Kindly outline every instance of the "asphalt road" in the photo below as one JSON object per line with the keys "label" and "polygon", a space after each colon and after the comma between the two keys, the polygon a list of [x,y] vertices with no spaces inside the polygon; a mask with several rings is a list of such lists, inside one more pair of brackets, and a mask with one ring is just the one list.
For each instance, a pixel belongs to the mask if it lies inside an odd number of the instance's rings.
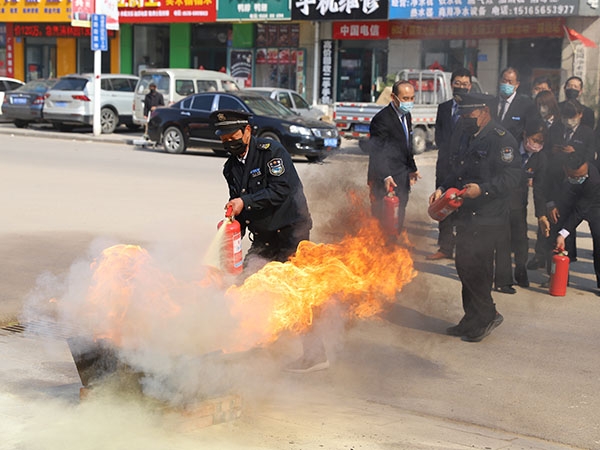
{"label": "asphalt road", "polygon": [[[327,344],[333,366],[327,371],[301,376],[282,375],[280,365],[298,356],[299,344],[295,336],[285,336],[237,374],[236,386],[246,398],[245,414],[239,421],[184,435],[172,434],[134,402],[114,398],[78,405],[78,378],[64,342],[2,331],[0,340],[3,362],[0,367],[0,432],[8,449],[101,448],[141,448],[398,449],[508,448],[519,449],[600,448],[599,311],[592,268],[589,231],[584,225],[578,234],[579,261],[573,264],[567,297],[552,297],[538,285],[546,278],[541,271],[530,273],[532,288],[518,290],[517,295],[495,294],[495,301],[506,322],[481,343],[472,344],[444,335],[444,329],[461,318],[460,289],[452,261],[428,262],[424,257],[435,250],[436,226],[426,215],[426,199],[433,188],[434,151],[416,157],[423,176],[410,196],[407,224],[418,276],[398,294],[395,305],[379,317],[330,330]],[[76,269],[86,265],[98,251],[113,243],[140,244],[159,257],[164,268],[192,280],[200,257],[212,238],[226,199],[226,187],[220,172],[224,159],[202,151],[178,156],[124,145],[130,133],[98,138],[82,133],[67,135],[46,131],[18,130],[0,124],[0,160],[3,219],[0,228],[0,321],[44,321],[46,293],[67,293]],[[366,157],[348,143],[342,151],[317,165],[297,160],[315,223],[313,241],[335,241],[351,218],[341,213],[347,204],[346,192],[352,188],[365,195]]]}

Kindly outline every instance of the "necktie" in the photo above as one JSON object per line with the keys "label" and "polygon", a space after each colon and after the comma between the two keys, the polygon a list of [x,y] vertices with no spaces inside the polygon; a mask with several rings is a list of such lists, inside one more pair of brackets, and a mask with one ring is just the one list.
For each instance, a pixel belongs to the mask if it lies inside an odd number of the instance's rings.
{"label": "necktie", "polygon": [[570,142],[573,135],[574,131],[570,129],[567,129],[565,133],[565,142],[568,143]]}
{"label": "necktie", "polygon": [[499,117],[500,121],[502,121],[504,118],[505,112],[506,114],[507,101],[503,99],[502,101],[501,99]]}
{"label": "necktie", "polygon": [[454,104],[452,110],[452,120],[453,126],[455,126],[457,122],[459,117],[458,110],[458,105],[456,104]]}
{"label": "necktie", "polygon": [[409,145],[409,136],[407,124],[405,115],[402,115],[401,117],[401,121],[403,128],[406,140],[407,146]]}

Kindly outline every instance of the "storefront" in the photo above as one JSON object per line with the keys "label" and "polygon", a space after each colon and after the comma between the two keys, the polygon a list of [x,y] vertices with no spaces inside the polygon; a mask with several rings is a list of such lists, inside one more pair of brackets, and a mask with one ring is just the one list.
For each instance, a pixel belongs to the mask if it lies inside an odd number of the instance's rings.
{"label": "storefront", "polygon": [[[0,22],[4,22],[0,30],[0,73],[26,81],[42,78],[58,77],[70,73],[93,71],[93,54],[90,41],[90,28],[71,26],[70,2],[64,4],[49,0],[41,0],[35,3],[11,3],[9,7],[0,7]],[[109,50],[102,53],[102,71],[107,72],[118,72],[119,64],[118,55],[118,33],[109,29]]]}

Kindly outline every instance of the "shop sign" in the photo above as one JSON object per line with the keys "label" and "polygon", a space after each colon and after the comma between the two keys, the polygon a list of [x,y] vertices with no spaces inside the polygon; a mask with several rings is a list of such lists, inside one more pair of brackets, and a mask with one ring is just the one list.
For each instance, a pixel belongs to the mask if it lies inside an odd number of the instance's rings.
{"label": "shop sign", "polygon": [[333,76],[334,54],[334,40],[321,40],[320,50],[320,75],[319,98],[319,104],[332,104],[333,86]]}
{"label": "shop sign", "polygon": [[388,20],[388,0],[291,0],[292,4],[292,20],[309,20],[313,21],[324,20]]}
{"label": "shop sign", "polygon": [[464,39],[509,38],[564,37],[563,27],[565,19],[560,18],[533,19],[494,20],[430,21],[415,20],[390,22],[389,38],[394,39]]}
{"label": "shop sign", "polygon": [[386,39],[388,36],[388,31],[389,29],[387,21],[375,22],[370,21],[366,22],[333,22],[333,39],[340,40],[351,40],[355,39],[359,40],[378,39]]}
{"label": "shop sign", "polygon": [[119,26],[117,0],[72,0],[72,4],[71,7],[72,11],[71,26],[87,27],[92,27],[91,19],[93,14],[100,14],[106,16],[106,25],[107,29],[118,30]]}
{"label": "shop sign", "polygon": [[5,66],[0,68],[0,72],[5,76],[10,77],[14,77],[14,38],[12,34],[12,24],[5,24],[6,47],[5,62]]}
{"label": "shop sign", "polygon": [[24,0],[4,0],[0,6],[0,22],[24,23],[31,22],[62,22],[67,23],[71,21],[71,0],[39,0],[35,2],[28,2]]}
{"label": "shop sign", "polygon": [[253,59],[253,54],[252,50],[238,50],[232,49],[230,55],[230,70],[231,76],[235,79],[239,86],[248,87],[252,87]]}
{"label": "shop sign", "polygon": [[285,20],[289,20],[291,16],[289,1],[281,1],[265,0],[261,1],[243,0],[232,1],[230,0],[218,0],[217,16],[217,20]]}
{"label": "shop sign", "polygon": [[118,0],[119,16],[120,23],[156,23],[187,22],[216,22],[216,0]]}
{"label": "shop sign", "polygon": [[[91,29],[82,27],[73,27],[69,25],[63,24],[13,24],[13,36],[16,37],[91,37]],[[116,34],[114,30],[108,30],[108,37],[114,37]]]}
{"label": "shop sign", "polygon": [[521,0],[517,1],[497,0],[390,0],[389,19],[437,19],[490,18],[533,17],[568,16],[577,16],[579,11],[579,0]]}

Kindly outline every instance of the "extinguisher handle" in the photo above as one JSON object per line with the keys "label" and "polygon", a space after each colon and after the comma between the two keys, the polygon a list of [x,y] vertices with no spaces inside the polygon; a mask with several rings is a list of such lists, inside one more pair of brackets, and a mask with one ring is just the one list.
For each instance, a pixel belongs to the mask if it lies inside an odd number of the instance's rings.
{"label": "extinguisher handle", "polygon": [[462,199],[462,196],[466,193],[467,189],[465,188],[463,188],[463,189],[459,191],[456,195],[458,196],[456,197],[461,197]]}
{"label": "extinguisher handle", "polygon": [[225,216],[228,218],[231,218],[233,215],[233,208],[232,206],[228,206],[226,210]]}

